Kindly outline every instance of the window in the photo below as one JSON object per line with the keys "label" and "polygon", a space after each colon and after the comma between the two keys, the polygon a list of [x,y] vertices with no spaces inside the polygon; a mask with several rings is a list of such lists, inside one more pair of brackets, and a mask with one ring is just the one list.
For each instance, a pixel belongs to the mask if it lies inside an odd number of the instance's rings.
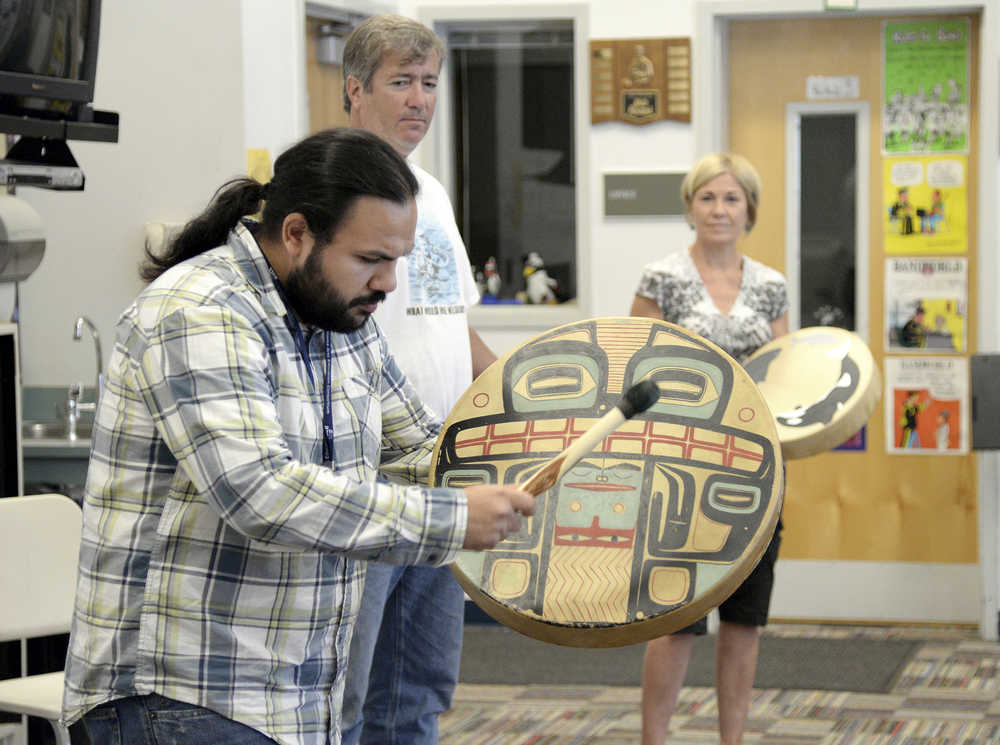
{"label": "window", "polygon": [[788,104],[787,174],[789,187],[786,213],[788,224],[786,268],[791,306],[789,313],[790,328],[817,326],[835,326],[856,332],[865,339],[868,333],[867,264],[867,203],[868,185],[866,173],[868,111],[862,101],[849,104]]}
{"label": "window", "polygon": [[[587,183],[586,153],[577,148],[577,134],[586,131],[588,94],[587,5],[574,4],[554,6],[436,8],[422,18],[447,42],[448,57],[441,81],[435,136],[425,140],[425,151],[418,156],[440,179],[452,195],[458,224],[470,254],[471,263],[485,286],[487,262],[494,263],[502,282],[497,293],[470,314],[475,327],[551,326],[579,319],[589,306],[586,205]],[[538,305],[527,302],[527,274],[533,274],[532,252],[542,261],[554,295]]]}
{"label": "window", "polygon": [[[495,296],[488,287],[483,302],[539,302],[566,302],[576,297],[575,254],[575,180],[573,110],[573,31],[569,21],[552,21],[518,27],[508,23],[500,25],[482,24],[475,30],[450,30],[448,65],[454,99],[456,214],[474,268],[485,273],[492,258],[502,281]],[[535,251],[552,283],[547,283],[553,292],[529,294],[525,274],[535,269],[530,253]]]}

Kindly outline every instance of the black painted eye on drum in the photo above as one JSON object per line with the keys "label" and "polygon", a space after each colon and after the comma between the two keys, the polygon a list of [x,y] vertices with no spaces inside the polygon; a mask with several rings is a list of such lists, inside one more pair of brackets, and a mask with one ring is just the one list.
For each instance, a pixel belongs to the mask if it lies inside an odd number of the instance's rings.
{"label": "black painted eye on drum", "polygon": [[597,395],[597,383],[593,374],[586,364],[564,362],[560,364],[537,364],[524,369],[511,387],[513,398],[513,406],[515,410],[527,412],[538,410],[546,411],[576,409],[591,406]]}
{"label": "black painted eye on drum", "polygon": [[702,403],[710,383],[706,376],[700,371],[671,368],[654,372],[648,378],[654,380],[660,387],[660,402],[665,402],[673,401],[687,403]]}
{"label": "black painted eye on drum", "polygon": [[708,419],[712,417],[720,400],[719,392],[711,375],[704,370],[693,367],[671,366],[657,368],[647,371],[643,378],[654,380],[660,388],[660,399],[648,410],[652,412],[679,415],[701,419]]}
{"label": "black painted eye on drum", "polygon": [[646,413],[646,418],[656,419],[658,414],[705,422],[719,422],[728,407],[733,383],[732,361],[728,361],[722,354],[712,349],[668,344],[649,344],[636,353],[629,362],[625,375],[626,385],[649,379],[656,381],[661,389],[661,397]]}
{"label": "black painted eye on drum", "polygon": [[564,366],[554,366],[532,371],[525,376],[527,398],[546,397],[556,395],[578,394],[583,387],[584,370],[578,366],[562,365]]}
{"label": "black painted eye on drum", "polygon": [[714,483],[708,494],[708,499],[711,506],[720,512],[738,514],[756,513],[761,503],[761,491],[759,487],[744,485],[720,483]]}

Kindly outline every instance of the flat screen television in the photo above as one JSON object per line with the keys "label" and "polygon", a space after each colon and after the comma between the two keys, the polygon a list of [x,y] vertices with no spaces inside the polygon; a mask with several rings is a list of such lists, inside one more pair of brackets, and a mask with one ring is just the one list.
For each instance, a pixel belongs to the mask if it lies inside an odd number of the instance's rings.
{"label": "flat screen television", "polygon": [[100,25],[101,0],[9,0],[0,3],[0,111],[9,114],[58,119],[76,119],[93,100]]}
{"label": "flat screen television", "polygon": [[102,0],[0,0],[0,132],[45,141],[75,139],[114,142],[118,140],[118,113],[94,110],[91,105],[94,96]]}

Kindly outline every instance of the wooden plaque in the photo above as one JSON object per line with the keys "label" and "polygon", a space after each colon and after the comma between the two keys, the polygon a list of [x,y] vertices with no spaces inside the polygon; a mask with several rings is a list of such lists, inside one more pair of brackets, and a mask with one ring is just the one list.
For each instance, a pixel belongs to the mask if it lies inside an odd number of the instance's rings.
{"label": "wooden plaque", "polygon": [[525,519],[522,530],[487,552],[463,552],[452,568],[468,595],[495,619],[533,638],[570,646],[607,647],[640,642],[686,627],[724,600],[752,570],[770,541],[780,513],[783,484],[781,453],[773,419],[756,386],[740,365],[713,344],[673,324],[646,318],[598,318],[564,325],[533,338],[492,364],[469,388],[446,420],[434,454],[431,483],[454,487],[483,483],[520,483],[573,442],[611,408],[632,385],[649,378],[660,385],[660,399],[646,411],[625,422],[538,499],[535,516]]}
{"label": "wooden plaque", "polygon": [[594,40],[590,42],[592,123],[619,121],[640,125],[662,120],[691,121],[691,68],[690,39],[686,37],[670,38],[615,40]]}

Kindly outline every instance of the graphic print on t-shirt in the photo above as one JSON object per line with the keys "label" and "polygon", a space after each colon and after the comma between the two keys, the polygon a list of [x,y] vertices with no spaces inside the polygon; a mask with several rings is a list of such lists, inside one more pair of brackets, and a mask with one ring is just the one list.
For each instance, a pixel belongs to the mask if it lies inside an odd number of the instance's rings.
{"label": "graphic print on t-shirt", "polygon": [[417,227],[413,251],[407,256],[407,280],[409,285],[410,305],[406,310],[409,315],[452,313],[461,313],[465,309],[457,280],[457,267],[454,255],[446,233],[437,225],[420,222]]}

